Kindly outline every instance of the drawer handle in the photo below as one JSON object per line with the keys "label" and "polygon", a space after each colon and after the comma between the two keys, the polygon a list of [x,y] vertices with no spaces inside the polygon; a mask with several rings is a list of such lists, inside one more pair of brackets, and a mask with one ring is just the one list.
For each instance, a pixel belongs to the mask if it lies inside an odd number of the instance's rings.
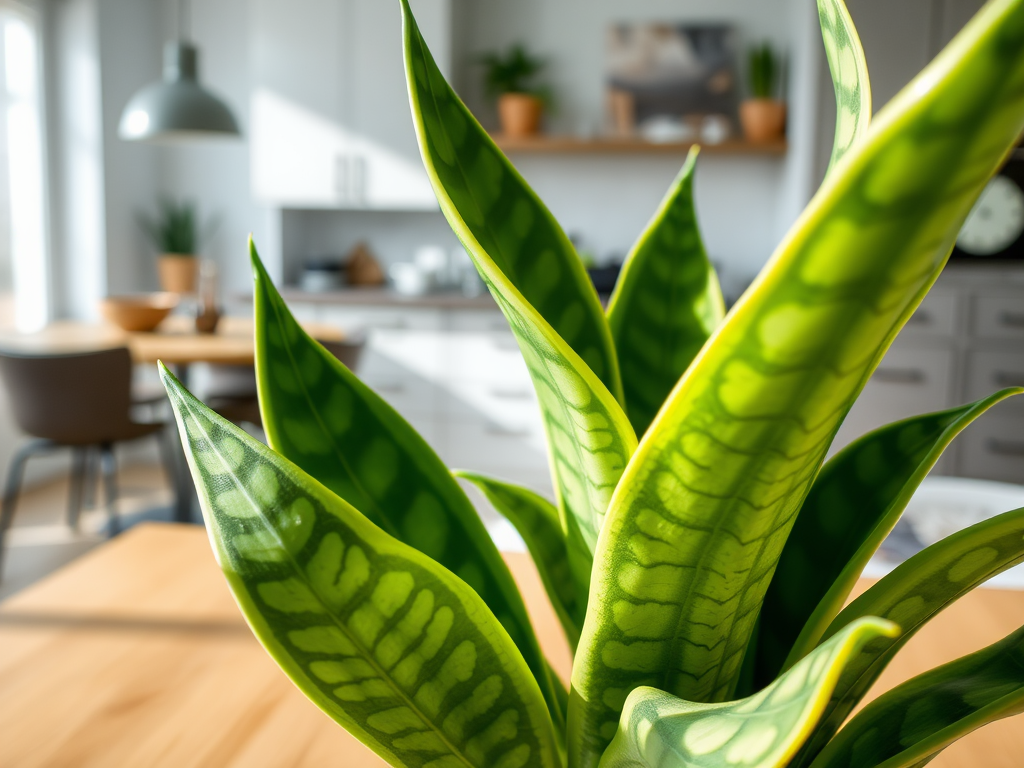
{"label": "drawer handle", "polygon": [[490,435],[505,437],[527,437],[531,435],[531,430],[526,427],[514,427],[512,428],[497,424],[493,422],[488,422],[484,431]]}
{"label": "drawer handle", "polygon": [[1024,443],[1007,441],[995,439],[988,440],[987,447],[990,452],[998,455],[1018,457],[1024,457]]}
{"label": "drawer handle", "polygon": [[1024,372],[996,372],[993,377],[994,382],[1001,387],[1017,387],[1024,386]]}
{"label": "drawer handle", "polygon": [[931,325],[934,323],[934,319],[930,312],[919,309],[907,320],[907,325]]}
{"label": "drawer handle", "polygon": [[927,376],[922,370],[914,369],[878,368],[873,375],[873,379],[883,383],[919,385],[927,382]]}
{"label": "drawer handle", "polygon": [[999,314],[998,319],[1001,325],[1012,328],[1024,328],[1024,313],[1017,313],[1009,311],[1004,311]]}

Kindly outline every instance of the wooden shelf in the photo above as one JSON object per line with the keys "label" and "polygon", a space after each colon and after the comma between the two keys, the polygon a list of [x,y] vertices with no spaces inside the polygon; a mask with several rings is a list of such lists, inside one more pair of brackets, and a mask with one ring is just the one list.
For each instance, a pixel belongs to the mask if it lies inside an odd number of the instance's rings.
{"label": "wooden shelf", "polygon": [[[685,154],[696,142],[653,143],[640,139],[599,138],[593,139],[583,139],[567,136],[541,136],[525,138],[515,138],[496,134],[491,137],[505,153],[565,154]],[[743,141],[728,141],[716,145],[700,144],[702,153],[729,155],[755,155],[780,156],[786,153],[788,145],[785,140],[764,144],[754,144]]]}

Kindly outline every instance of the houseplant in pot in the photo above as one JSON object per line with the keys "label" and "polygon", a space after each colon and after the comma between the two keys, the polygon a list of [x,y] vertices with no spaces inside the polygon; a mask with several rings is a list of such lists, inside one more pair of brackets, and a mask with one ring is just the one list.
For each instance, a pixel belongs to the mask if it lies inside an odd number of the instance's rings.
{"label": "houseplant in pot", "polygon": [[545,104],[549,99],[548,91],[535,83],[536,76],[546,67],[544,61],[530,54],[522,44],[512,46],[506,54],[494,53],[486,54],[482,59],[485,68],[484,83],[487,95],[497,100],[497,107],[502,134],[511,137],[531,136],[538,133]]}
{"label": "houseplant in pot", "polygon": [[[915,678],[848,717],[897,650],[936,613],[987,579],[1024,559],[1024,508],[995,517],[926,548],[843,607],[866,561],[898,520],[910,496],[953,438],[978,415],[1021,390],[1009,388],[976,403],[882,427],[823,461],[844,417],[891,342],[936,279],[975,200],[1024,127],[1024,0],[992,0],[936,60],[869,124],[868,85],[861,68],[832,68],[841,109],[848,110],[826,180],[753,285],[728,314],[700,240],[692,204],[693,155],[627,260],[606,315],[567,236],[443,80],[404,1],[407,75],[421,151],[441,206],[515,333],[536,387],[549,440],[555,502],[500,480],[464,472],[522,532],[575,656],[569,694],[544,658],[513,580],[460,486],[432,450],[395,411],[302,331],[254,255],[258,392],[269,449],[212,413],[163,371],[217,558],[254,633],[299,688],[330,716],[394,766],[623,768],[921,766],[964,733],[1024,708],[1024,632]],[[824,22],[843,26],[843,36],[825,33],[830,62],[864,59],[842,0],[818,0]]]}
{"label": "houseplant in pot", "polygon": [[740,117],[746,139],[752,143],[769,143],[781,139],[784,135],[786,115],[786,105],[776,98],[780,72],[780,63],[777,55],[768,42],[751,49],[748,54],[749,74],[749,81],[752,98],[743,101],[740,105]]}
{"label": "houseplant in pot", "polygon": [[182,294],[195,293],[197,289],[198,269],[197,253],[199,245],[198,218],[195,205],[188,201],[176,201],[166,198],[159,201],[158,212],[155,217],[140,215],[139,219],[142,227],[149,237],[153,246],[158,251],[158,272],[161,286],[164,291]]}

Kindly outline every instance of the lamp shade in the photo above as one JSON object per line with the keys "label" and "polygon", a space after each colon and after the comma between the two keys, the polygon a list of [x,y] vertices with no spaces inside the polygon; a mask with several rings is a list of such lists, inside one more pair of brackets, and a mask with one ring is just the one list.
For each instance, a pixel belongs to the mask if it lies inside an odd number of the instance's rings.
{"label": "lamp shade", "polygon": [[166,43],[164,54],[164,76],[162,81],[144,87],[131,98],[123,111],[118,132],[122,139],[133,141],[172,141],[239,136],[239,130],[236,120],[226,104],[201,86],[198,81],[197,49],[192,45],[179,40]]}

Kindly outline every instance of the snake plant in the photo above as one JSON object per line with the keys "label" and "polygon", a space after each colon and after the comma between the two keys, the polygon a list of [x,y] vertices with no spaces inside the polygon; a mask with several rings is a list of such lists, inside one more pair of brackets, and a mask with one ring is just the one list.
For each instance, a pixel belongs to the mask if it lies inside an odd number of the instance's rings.
{"label": "snake plant", "polygon": [[258,386],[269,448],[219,418],[163,371],[218,561],[255,635],[300,689],[326,713],[392,765],[420,768],[559,766],[590,768],[921,766],[957,738],[991,720],[1024,710],[1024,636],[1021,632],[885,693],[852,718],[848,717],[897,650],[936,613],[992,576],[1024,560],[1024,510],[1009,511],[928,547],[848,604],[853,584],[947,444],[980,414],[1021,390],[1005,390],[979,402],[916,417],[869,433],[826,462],[829,446],[849,409],[893,339],[937,278],[971,207],[1024,128],[1024,0],[991,0],[944,51],[873,120],[864,54],[843,0],[817,0],[838,106],[835,148],[827,178],[753,285],[727,315],[693,215],[693,154],[630,255],[607,312],[603,310],[575,251],[557,222],[444,81],[403,1],[407,81],[422,156],[441,208],[509,322],[534,381],[548,439],[556,499],[478,474],[462,471],[522,533],[575,656],[568,693],[544,657],[516,583],[454,475],[397,412],[301,330],[253,252]]}

